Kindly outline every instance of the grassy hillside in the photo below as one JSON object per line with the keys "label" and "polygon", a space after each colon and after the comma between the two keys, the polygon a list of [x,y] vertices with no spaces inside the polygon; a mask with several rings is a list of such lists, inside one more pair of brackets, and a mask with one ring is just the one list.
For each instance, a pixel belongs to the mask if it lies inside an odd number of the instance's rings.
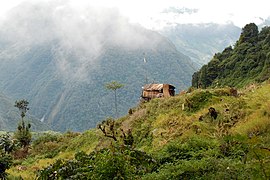
{"label": "grassy hillside", "polygon": [[[155,99],[147,103],[141,104],[132,110],[130,114],[115,121],[113,129],[117,132],[117,142],[111,138],[105,137],[99,129],[92,129],[82,133],[73,133],[69,132],[62,135],[45,135],[33,143],[30,156],[24,160],[17,160],[15,164],[9,171],[10,177],[21,176],[25,179],[35,179],[35,171],[50,166],[42,172],[47,174],[58,172],[52,176],[60,176],[64,171],[73,177],[96,177],[100,175],[105,180],[110,169],[119,176],[129,179],[228,179],[270,179],[270,109],[270,80],[261,84],[253,85],[237,90],[229,88],[205,89],[190,90],[190,92],[167,99]],[[132,147],[123,144],[120,128],[125,132],[131,129],[134,142]],[[137,157],[147,157],[148,161],[142,160],[140,167],[133,159],[135,153]],[[214,108],[217,114],[211,116],[209,110]],[[119,169],[111,169],[113,167],[123,167]],[[115,162],[111,166],[109,162]]]}

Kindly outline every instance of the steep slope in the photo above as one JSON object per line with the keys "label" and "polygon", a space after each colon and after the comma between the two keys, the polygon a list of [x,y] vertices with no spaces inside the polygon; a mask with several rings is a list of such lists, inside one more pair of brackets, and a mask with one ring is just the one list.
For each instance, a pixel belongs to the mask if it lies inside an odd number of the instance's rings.
{"label": "steep slope", "polygon": [[241,30],[240,28],[232,24],[219,24],[209,23],[207,24],[178,24],[173,27],[169,27],[160,32],[162,34],[167,37],[175,44],[177,49],[190,57],[191,57],[194,66],[199,67],[209,62],[214,54],[221,51],[226,47],[235,43],[240,34]]}
{"label": "steep slope", "polygon": [[[158,33],[147,30],[137,25],[131,24],[114,9],[105,9],[87,8],[78,12],[70,7],[68,3],[63,2],[45,3],[25,3],[12,10],[6,21],[1,25],[0,40],[1,59],[0,70],[0,88],[4,93],[13,98],[27,98],[32,106],[32,113],[56,130],[64,131],[69,130],[80,131],[96,126],[96,123],[106,117],[114,115],[112,92],[105,89],[104,84],[113,81],[118,81],[126,86],[118,92],[119,108],[121,116],[130,108],[135,105],[139,100],[141,88],[147,76],[148,82],[170,83],[175,85],[178,89],[187,88],[190,84],[191,74],[195,71],[189,63],[190,59],[186,56],[178,52],[173,44]],[[146,57],[147,62],[142,61]]]}
{"label": "steep slope", "polygon": [[233,48],[231,46],[227,48],[226,47],[222,53],[217,53],[209,63],[201,68],[198,72],[194,73],[192,82],[192,86],[197,87],[222,86],[231,86],[242,87],[247,84],[257,82],[262,82],[270,77],[269,69],[270,71],[270,58],[269,54],[270,46],[270,27],[265,27],[259,32],[257,26],[253,23],[247,25],[243,28],[239,39]]}

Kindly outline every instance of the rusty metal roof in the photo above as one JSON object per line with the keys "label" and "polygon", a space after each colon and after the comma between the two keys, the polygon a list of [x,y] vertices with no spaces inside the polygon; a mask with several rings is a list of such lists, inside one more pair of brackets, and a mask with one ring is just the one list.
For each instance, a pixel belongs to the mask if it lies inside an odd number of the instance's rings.
{"label": "rusty metal roof", "polygon": [[[164,85],[165,84],[146,84],[145,86],[144,84],[143,90],[148,91],[158,90],[162,90]],[[170,85],[168,86],[170,86],[174,88],[176,88],[174,86]]]}

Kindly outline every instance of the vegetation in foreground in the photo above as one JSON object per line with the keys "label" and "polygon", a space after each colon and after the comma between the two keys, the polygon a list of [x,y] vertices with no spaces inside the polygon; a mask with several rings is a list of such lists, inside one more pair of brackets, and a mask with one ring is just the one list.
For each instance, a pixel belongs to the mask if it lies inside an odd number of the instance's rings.
{"label": "vegetation in foreground", "polygon": [[[72,179],[195,179],[269,179],[270,175],[270,89],[270,81],[260,84],[254,84],[240,90],[228,88],[204,89],[198,89],[167,99],[155,99],[130,110],[128,115],[117,120],[108,119],[99,125],[96,129],[92,129],[83,133],[68,132],[62,135],[45,134],[33,141],[27,158],[13,160],[13,166],[7,171],[10,179],[22,178],[29,179]],[[110,138],[113,133],[116,138]],[[100,129],[105,129],[105,133]]]}

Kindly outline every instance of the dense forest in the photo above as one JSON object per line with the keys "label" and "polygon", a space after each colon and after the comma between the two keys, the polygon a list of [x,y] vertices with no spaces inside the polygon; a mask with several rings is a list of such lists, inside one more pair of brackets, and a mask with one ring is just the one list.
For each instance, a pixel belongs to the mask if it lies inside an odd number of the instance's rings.
{"label": "dense forest", "polygon": [[209,87],[223,86],[242,87],[250,83],[255,82],[262,82],[266,80],[270,77],[270,27],[263,27],[259,32],[257,25],[253,23],[249,23],[242,30],[239,40],[235,43],[234,48],[230,46],[224,49],[224,51],[220,53],[216,53],[212,59],[208,64],[203,66],[199,71],[193,74],[192,81],[192,87],[200,87],[204,88]]}

